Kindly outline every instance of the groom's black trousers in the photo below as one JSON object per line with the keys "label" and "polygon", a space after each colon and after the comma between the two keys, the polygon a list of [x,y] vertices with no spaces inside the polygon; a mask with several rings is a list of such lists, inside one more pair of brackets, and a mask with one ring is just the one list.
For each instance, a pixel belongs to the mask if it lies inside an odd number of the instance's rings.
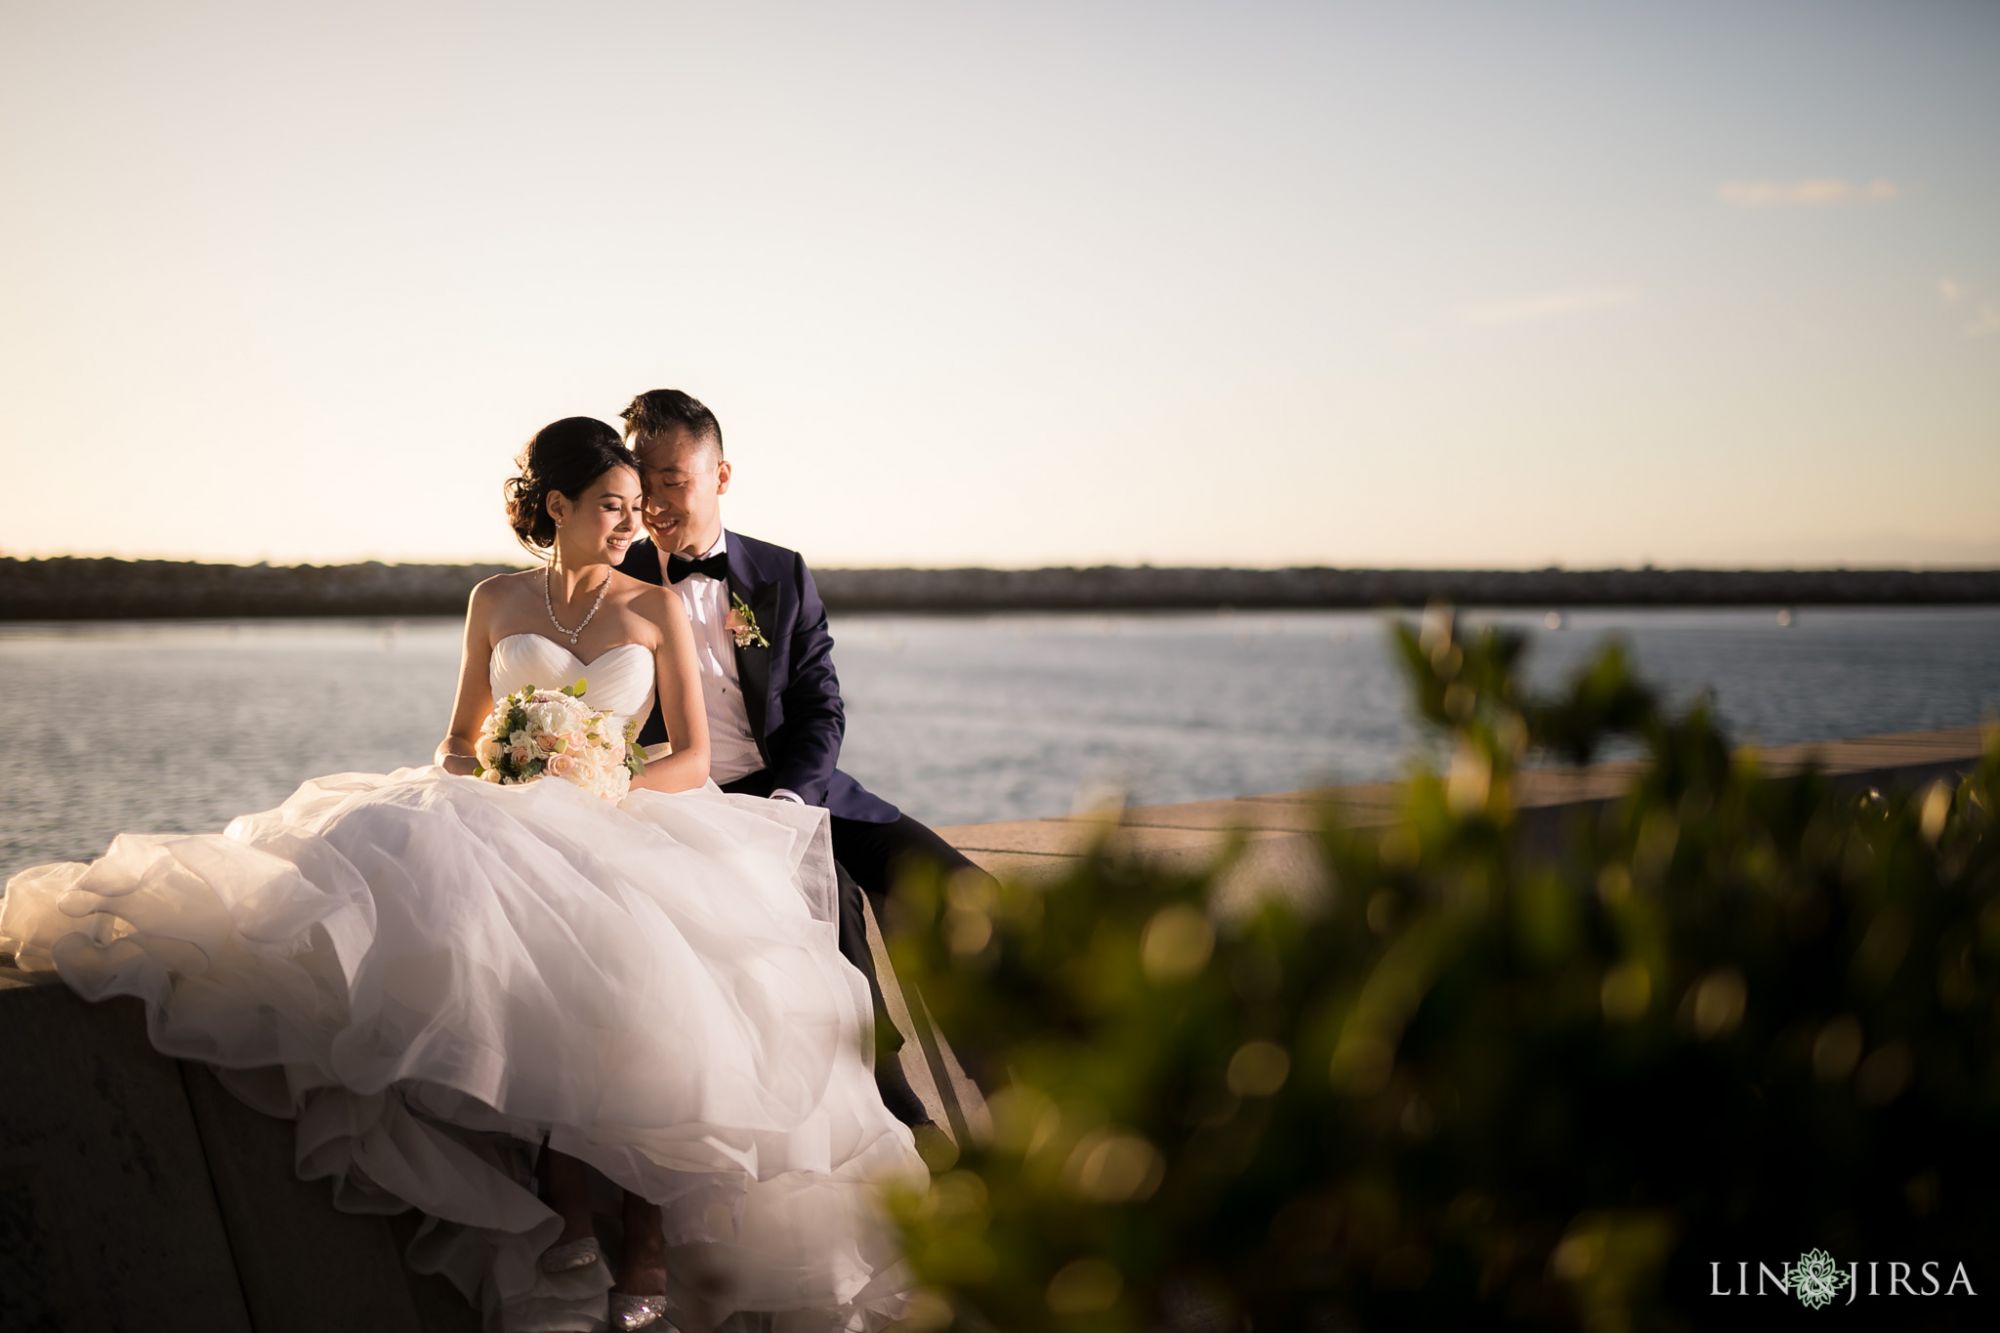
{"label": "groom's black trousers", "polygon": [[[862,902],[864,893],[873,906],[879,924],[886,929],[894,911],[889,899],[900,873],[927,864],[944,873],[970,869],[981,875],[973,863],[927,826],[904,814],[884,824],[831,816],[830,829],[838,889],[838,939],[840,952],[866,979],[874,1005],[877,1040],[876,1079],[887,1109],[908,1125],[931,1118],[902,1071],[899,1053],[904,1038],[887,1013],[867,936]],[[768,795],[768,775],[762,771],[723,786],[724,791]]]}
{"label": "groom's black trousers", "polygon": [[983,875],[972,862],[927,826],[904,814],[894,821],[880,824],[831,816],[831,841],[839,873],[840,951],[865,975],[873,998],[877,1039],[877,1084],[886,1105],[906,1125],[931,1118],[903,1072],[899,1055],[904,1038],[886,1011],[867,938],[861,902],[863,891],[871,902],[879,925],[887,931],[895,916],[890,896],[900,875],[926,865],[944,874],[967,870]]}

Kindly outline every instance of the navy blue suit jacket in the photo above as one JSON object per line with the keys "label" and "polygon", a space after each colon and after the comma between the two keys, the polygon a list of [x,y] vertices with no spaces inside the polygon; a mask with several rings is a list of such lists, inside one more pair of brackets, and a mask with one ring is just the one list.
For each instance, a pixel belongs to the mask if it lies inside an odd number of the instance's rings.
{"label": "navy blue suit jacket", "polygon": [[[809,804],[822,805],[837,817],[884,824],[900,818],[898,809],[870,793],[836,766],[844,731],[844,716],[825,609],[803,559],[794,551],[730,531],[726,535],[730,592],[748,604],[769,647],[736,647],[734,653],[750,726],[766,767],[731,787],[764,795],[780,787],[794,792]],[[665,581],[659,551],[644,539],[630,548],[620,570],[655,586]],[[658,705],[639,736],[646,745],[670,738]]]}

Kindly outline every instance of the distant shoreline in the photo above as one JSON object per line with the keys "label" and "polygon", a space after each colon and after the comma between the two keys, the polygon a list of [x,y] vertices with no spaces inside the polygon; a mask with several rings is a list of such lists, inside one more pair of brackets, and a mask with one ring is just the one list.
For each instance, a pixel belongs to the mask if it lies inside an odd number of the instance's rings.
{"label": "distant shoreline", "polygon": [[[822,569],[814,575],[829,610],[939,613],[1414,608],[1438,600],[1466,606],[1561,608],[1603,606],[2000,605],[2000,570],[1755,570],[1655,569],[1545,570],[1207,569],[1140,566],[1032,569]],[[488,564],[225,565],[193,562],[69,557],[32,560],[0,557],[0,621],[456,615],[478,580],[519,566]]]}

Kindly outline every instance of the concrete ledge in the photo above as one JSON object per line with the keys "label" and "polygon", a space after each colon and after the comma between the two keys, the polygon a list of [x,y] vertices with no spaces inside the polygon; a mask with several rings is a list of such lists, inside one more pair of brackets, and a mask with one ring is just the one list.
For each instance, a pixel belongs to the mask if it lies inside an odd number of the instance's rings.
{"label": "concrete ledge", "polygon": [[[1380,783],[1254,795],[1236,799],[1130,808],[1118,836],[1124,845],[1173,865],[1216,854],[1232,831],[1249,834],[1253,860],[1281,867],[1300,863],[1299,848],[1285,849],[1287,839],[1297,843],[1316,830],[1328,806],[1351,828],[1379,827],[1394,822],[1401,797],[1399,784]],[[1982,752],[1982,728],[1967,726],[1934,731],[1887,734],[1839,741],[1753,750],[1762,771],[1780,777],[1815,763],[1841,787],[1899,789],[1955,778],[1974,766]],[[1031,877],[1059,874],[1079,857],[1102,826],[1095,818],[1055,817],[1042,819],[940,827],[937,831],[976,863],[995,874]],[[1566,821],[1621,797],[1642,765],[1622,759],[1585,767],[1547,767],[1525,770],[1516,782],[1515,799],[1525,827],[1536,841],[1551,840]]]}
{"label": "concrete ledge", "polygon": [[201,1140],[207,1172],[235,1260],[236,1272],[253,1329],[379,1330],[383,1333],[479,1333],[481,1317],[444,1278],[410,1272],[402,1256],[407,1234],[399,1235],[391,1217],[343,1213],[332,1207],[326,1181],[302,1181],[296,1176],[294,1122],[260,1114],[229,1093],[206,1066],[184,1062],[178,1068]]}
{"label": "concrete ledge", "polygon": [[6,985],[0,996],[0,1156],[0,1329],[151,1329],[190,1333],[249,1333],[252,1328],[232,1251],[205,1164],[205,1152],[175,1062],[156,1054],[147,1043],[139,1003],[126,998],[88,1006],[62,986]]}

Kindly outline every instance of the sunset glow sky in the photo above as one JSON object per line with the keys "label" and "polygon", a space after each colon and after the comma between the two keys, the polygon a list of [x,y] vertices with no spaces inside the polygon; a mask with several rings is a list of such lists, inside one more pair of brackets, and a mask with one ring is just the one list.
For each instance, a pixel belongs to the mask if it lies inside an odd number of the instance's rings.
{"label": "sunset glow sky", "polygon": [[636,390],[680,386],[719,412],[737,473],[725,518],[825,565],[1119,563],[1513,566],[2000,563],[2000,3],[1444,3],[1440,4],[122,4],[0,0],[0,436],[9,484],[0,551],[322,561],[510,557],[499,492],[514,452],[541,423],[575,413],[611,418]]}

